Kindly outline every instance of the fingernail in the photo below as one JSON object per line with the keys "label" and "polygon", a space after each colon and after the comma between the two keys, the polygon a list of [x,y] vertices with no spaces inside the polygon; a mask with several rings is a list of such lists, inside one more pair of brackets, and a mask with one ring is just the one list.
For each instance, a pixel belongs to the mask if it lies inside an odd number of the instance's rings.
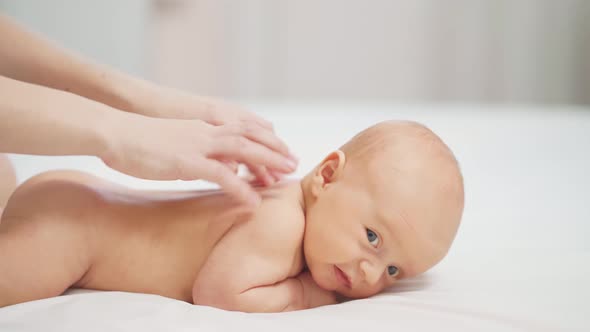
{"label": "fingernail", "polygon": [[287,160],[285,164],[286,164],[287,167],[291,170],[295,170],[297,167],[297,163],[292,160]]}
{"label": "fingernail", "polygon": [[299,160],[299,158],[294,154],[290,151],[289,152],[289,158],[295,162],[298,162]]}

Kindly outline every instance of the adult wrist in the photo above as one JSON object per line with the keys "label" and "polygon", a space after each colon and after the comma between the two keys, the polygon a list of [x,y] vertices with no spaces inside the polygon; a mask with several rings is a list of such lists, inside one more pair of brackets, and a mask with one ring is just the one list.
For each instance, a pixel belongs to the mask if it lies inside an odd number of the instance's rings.
{"label": "adult wrist", "polygon": [[97,122],[96,126],[94,126],[94,142],[95,140],[93,154],[108,164],[110,160],[113,160],[122,148],[121,145],[128,143],[127,133],[142,120],[142,116],[135,114],[128,113],[115,109],[109,109],[107,110],[103,110],[103,114]]}
{"label": "adult wrist", "polygon": [[114,70],[109,70],[105,68],[105,73],[98,89],[102,91],[103,98],[97,98],[97,100],[119,110],[127,112],[148,115],[142,112],[146,109],[143,105],[150,99],[150,83],[130,76],[121,72]]}

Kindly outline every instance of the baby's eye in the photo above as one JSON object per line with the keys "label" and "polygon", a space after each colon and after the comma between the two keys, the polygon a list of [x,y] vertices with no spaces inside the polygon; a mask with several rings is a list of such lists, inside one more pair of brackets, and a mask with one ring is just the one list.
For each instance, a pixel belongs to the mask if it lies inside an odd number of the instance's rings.
{"label": "baby's eye", "polygon": [[367,238],[371,245],[372,245],[375,247],[377,247],[379,243],[379,238],[376,233],[369,229],[366,229]]}
{"label": "baby's eye", "polygon": [[393,266],[388,266],[388,274],[392,277],[397,275],[399,271],[397,267]]}

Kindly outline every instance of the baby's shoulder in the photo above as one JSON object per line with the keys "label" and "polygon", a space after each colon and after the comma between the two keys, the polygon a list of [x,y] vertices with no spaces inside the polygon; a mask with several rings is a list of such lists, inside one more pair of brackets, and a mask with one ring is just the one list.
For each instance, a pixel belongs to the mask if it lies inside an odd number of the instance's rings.
{"label": "baby's shoulder", "polygon": [[264,199],[261,205],[250,221],[255,231],[253,235],[276,250],[277,246],[294,249],[299,247],[302,243],[305,225],[304,216],[299,204],[288,197],[279,196],[279,197],[268,198]]}
{"label": "baby's shoulder", "polygon": [[220,261],[239,260],[233,264],[246,264],[250,266],[258,266],[258,270],[264,274],[263,282],[274,282],[281,280],[302,268],[302,248],[305,225],[303,210],[298,200],[288,193],[283,192],[282,188],[276,189],[271,189],[260,192],[263,198],[261,204],[252,215],[233,225],[217,244],[208,259],[209,265],[213,265]]}

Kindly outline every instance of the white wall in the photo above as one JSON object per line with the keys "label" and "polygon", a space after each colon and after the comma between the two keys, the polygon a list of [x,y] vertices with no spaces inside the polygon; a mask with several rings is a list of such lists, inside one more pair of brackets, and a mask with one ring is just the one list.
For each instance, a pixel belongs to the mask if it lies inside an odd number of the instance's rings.
{"label": "white wall", "polygon": [[401,102],[493,102],[590,104],[590,15],[590,0],[316,0],[124,0],[56,0],[48,1],[26,0],[0,0],[0,11],[69,48],[125,71],[199,93],[234,98],[302,100],[331,99],[383,100]]}
{"label": "white wall", "polygon": [[590,32],[590,1],[580,0],[403,0],[398,1],[382,0],[359,1],[349,0],[198,0],[159,0],[167,5],[156,11],[154,46],[155,57],[154,74],[160,81],[198,92],[228,97],[296,99],[381,99],[403,101],[512,102],[525,103],[590,103]]}
{"label": "white wall", "polygon": [[22,24],[64,46],[103,63],[112,65],[124,71],[145,77],[149,58],[146,54],[150,2],[141,0],[127,0],[123,1],[111,0],[92,1],[88,0],[52,0],[48,1],[28,0],[0,0],[0,11],[4,14],[12,17]]}

